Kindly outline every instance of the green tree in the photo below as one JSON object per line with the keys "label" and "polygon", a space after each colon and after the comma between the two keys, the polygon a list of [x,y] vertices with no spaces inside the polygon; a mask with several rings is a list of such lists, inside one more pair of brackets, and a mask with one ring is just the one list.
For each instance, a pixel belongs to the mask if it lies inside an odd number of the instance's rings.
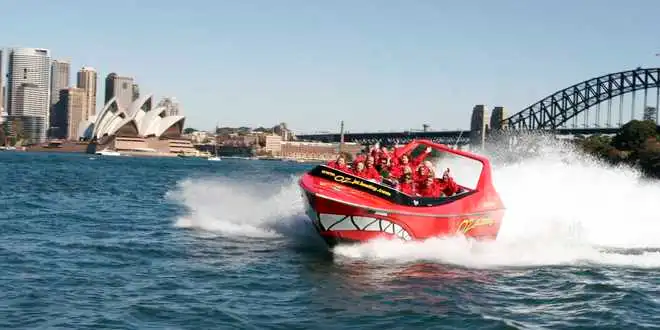
{"label": "green tree", "polygon": [[650,139],[644,143],[644,144],[638,151],[638,160],[640,168],[648,175],[656,177],[660,177],[660,142]]}
{"label": "green tree", "polygon": [[598,135],[593,135],[579,140],[578,144],[586,151],[590,153],[594,153],[599,154],[606,152],[609,148],[613,148],[611,145],[611,138],[606,136]]}
{"label": "green tree", "polygon": [[24,133],[24,128],[23,123],[21,119],[16,119],[11,122],[12,129],[11,127],[12,133],[13,141],[12,145],[16,145],[17,143],[21,143],[25,136]]}
{"label": "green tree", "polygon": [[183,131],[184,134],[189,134],[193,133],[197,131],[197,129],[189,127],[187,129],[186,127]]}
{"label": "green tree", "polygon": [[645,144],[650,139],[656,140],[657,134],[657,128],[655,122],[649,121],[632,120],[621,127],[621,128],[612,141],[612,145],[616,148],[623,151],[630,151],[633,153],[637,153]]}

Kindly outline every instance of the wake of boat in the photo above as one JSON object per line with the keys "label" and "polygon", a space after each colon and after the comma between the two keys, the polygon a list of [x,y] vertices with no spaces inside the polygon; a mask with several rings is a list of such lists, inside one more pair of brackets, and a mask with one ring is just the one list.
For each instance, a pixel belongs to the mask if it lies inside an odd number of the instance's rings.
{"label": "wake of boat", "polygon": [[186,214],[178,218],[175,225],[182,228],[193,228],[228,236],[262,238],[288,236],[308,236],[313,235],[312,228],[307,224],[299,189],[295,182],[297,178],[291,178],[288,184],[282,185],[241,181],[227,178],[210,178],[188,179],[179,182],[176,188],[168,193],[166,197],[186,207]]}

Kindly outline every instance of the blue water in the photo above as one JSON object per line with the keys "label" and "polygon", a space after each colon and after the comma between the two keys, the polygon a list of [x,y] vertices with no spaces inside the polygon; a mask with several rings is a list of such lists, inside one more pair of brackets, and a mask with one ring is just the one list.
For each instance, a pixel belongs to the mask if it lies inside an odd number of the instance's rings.
{"label": "blue water", "polygon": [[[419,257],[398,261],[387,258],[353,256],[349,249],[341,253],[328,251],[306,226],[303,209],[293,180],[312,165],[291,163],[224,159],[221,163],[186,159],[148,159],[129,157],[104,157],[74,154],[16,153],[0,153],[0,201],[0,329],[428,329],[472,328],[477,329],[538,328],[639,328],[660,326],[660,268],[653,266],[620,265],[579,261],[571,264],[474,267],[430,258],[434,245],[417,247]],[[639,253],[626,250],[617,254],[619,259],[639,257]],[[653,251],[642,251],[652,263],[660,257]],[[391,249],[391,245],[375,245],[374,249]]]}

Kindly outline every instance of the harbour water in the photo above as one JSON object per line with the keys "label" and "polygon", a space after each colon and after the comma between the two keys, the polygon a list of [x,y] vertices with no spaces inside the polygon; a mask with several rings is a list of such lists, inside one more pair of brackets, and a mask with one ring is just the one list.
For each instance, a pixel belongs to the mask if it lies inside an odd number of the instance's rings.
{"label": "harbour water", "polygon": [[495,183],[508,209],[498,242],[476,243],[458,239],[436,239],[418,243],[376,242],[329,251],[307,226],[296,178],[313,164],[225,159],[219,163],[193,159],[167,159],[38,153],[0,153],[0,201],[0,329],[402,329],[609,328],[628,329],[660,326],[660,184],[644,182],[633,170],[608,168],[563,150],[551,149],[544,157],[494,168]]}

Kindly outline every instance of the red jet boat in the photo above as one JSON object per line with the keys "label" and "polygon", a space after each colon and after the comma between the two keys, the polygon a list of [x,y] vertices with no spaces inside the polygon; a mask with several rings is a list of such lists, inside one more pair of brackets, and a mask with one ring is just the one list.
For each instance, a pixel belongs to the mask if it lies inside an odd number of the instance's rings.
{"label": "red jet boat", "polygon": [[[424,239],[435,237],[460,235],[477,239],[496,239],[504,213],[504,206],[491,182],[491,166],[488,158],[425,140],[416,140],[396,151],[397,156],[406,154],[418,160],[431,160],[436,168],[452,168],[452,173],[459,173],[453,177],[460,189],[454,195],[435,198],[428,198],[408,195],[399,191],[392,185],[386,183],[367,180],[325,165],[319,165],[303,175],[299,181],[305,201],[307,215],[320,235],[330,247],[343,243],[356,243],[378,238],[389,238],[407,241]],[[473,187],[469,186],[463,174],[473,177]]]}

